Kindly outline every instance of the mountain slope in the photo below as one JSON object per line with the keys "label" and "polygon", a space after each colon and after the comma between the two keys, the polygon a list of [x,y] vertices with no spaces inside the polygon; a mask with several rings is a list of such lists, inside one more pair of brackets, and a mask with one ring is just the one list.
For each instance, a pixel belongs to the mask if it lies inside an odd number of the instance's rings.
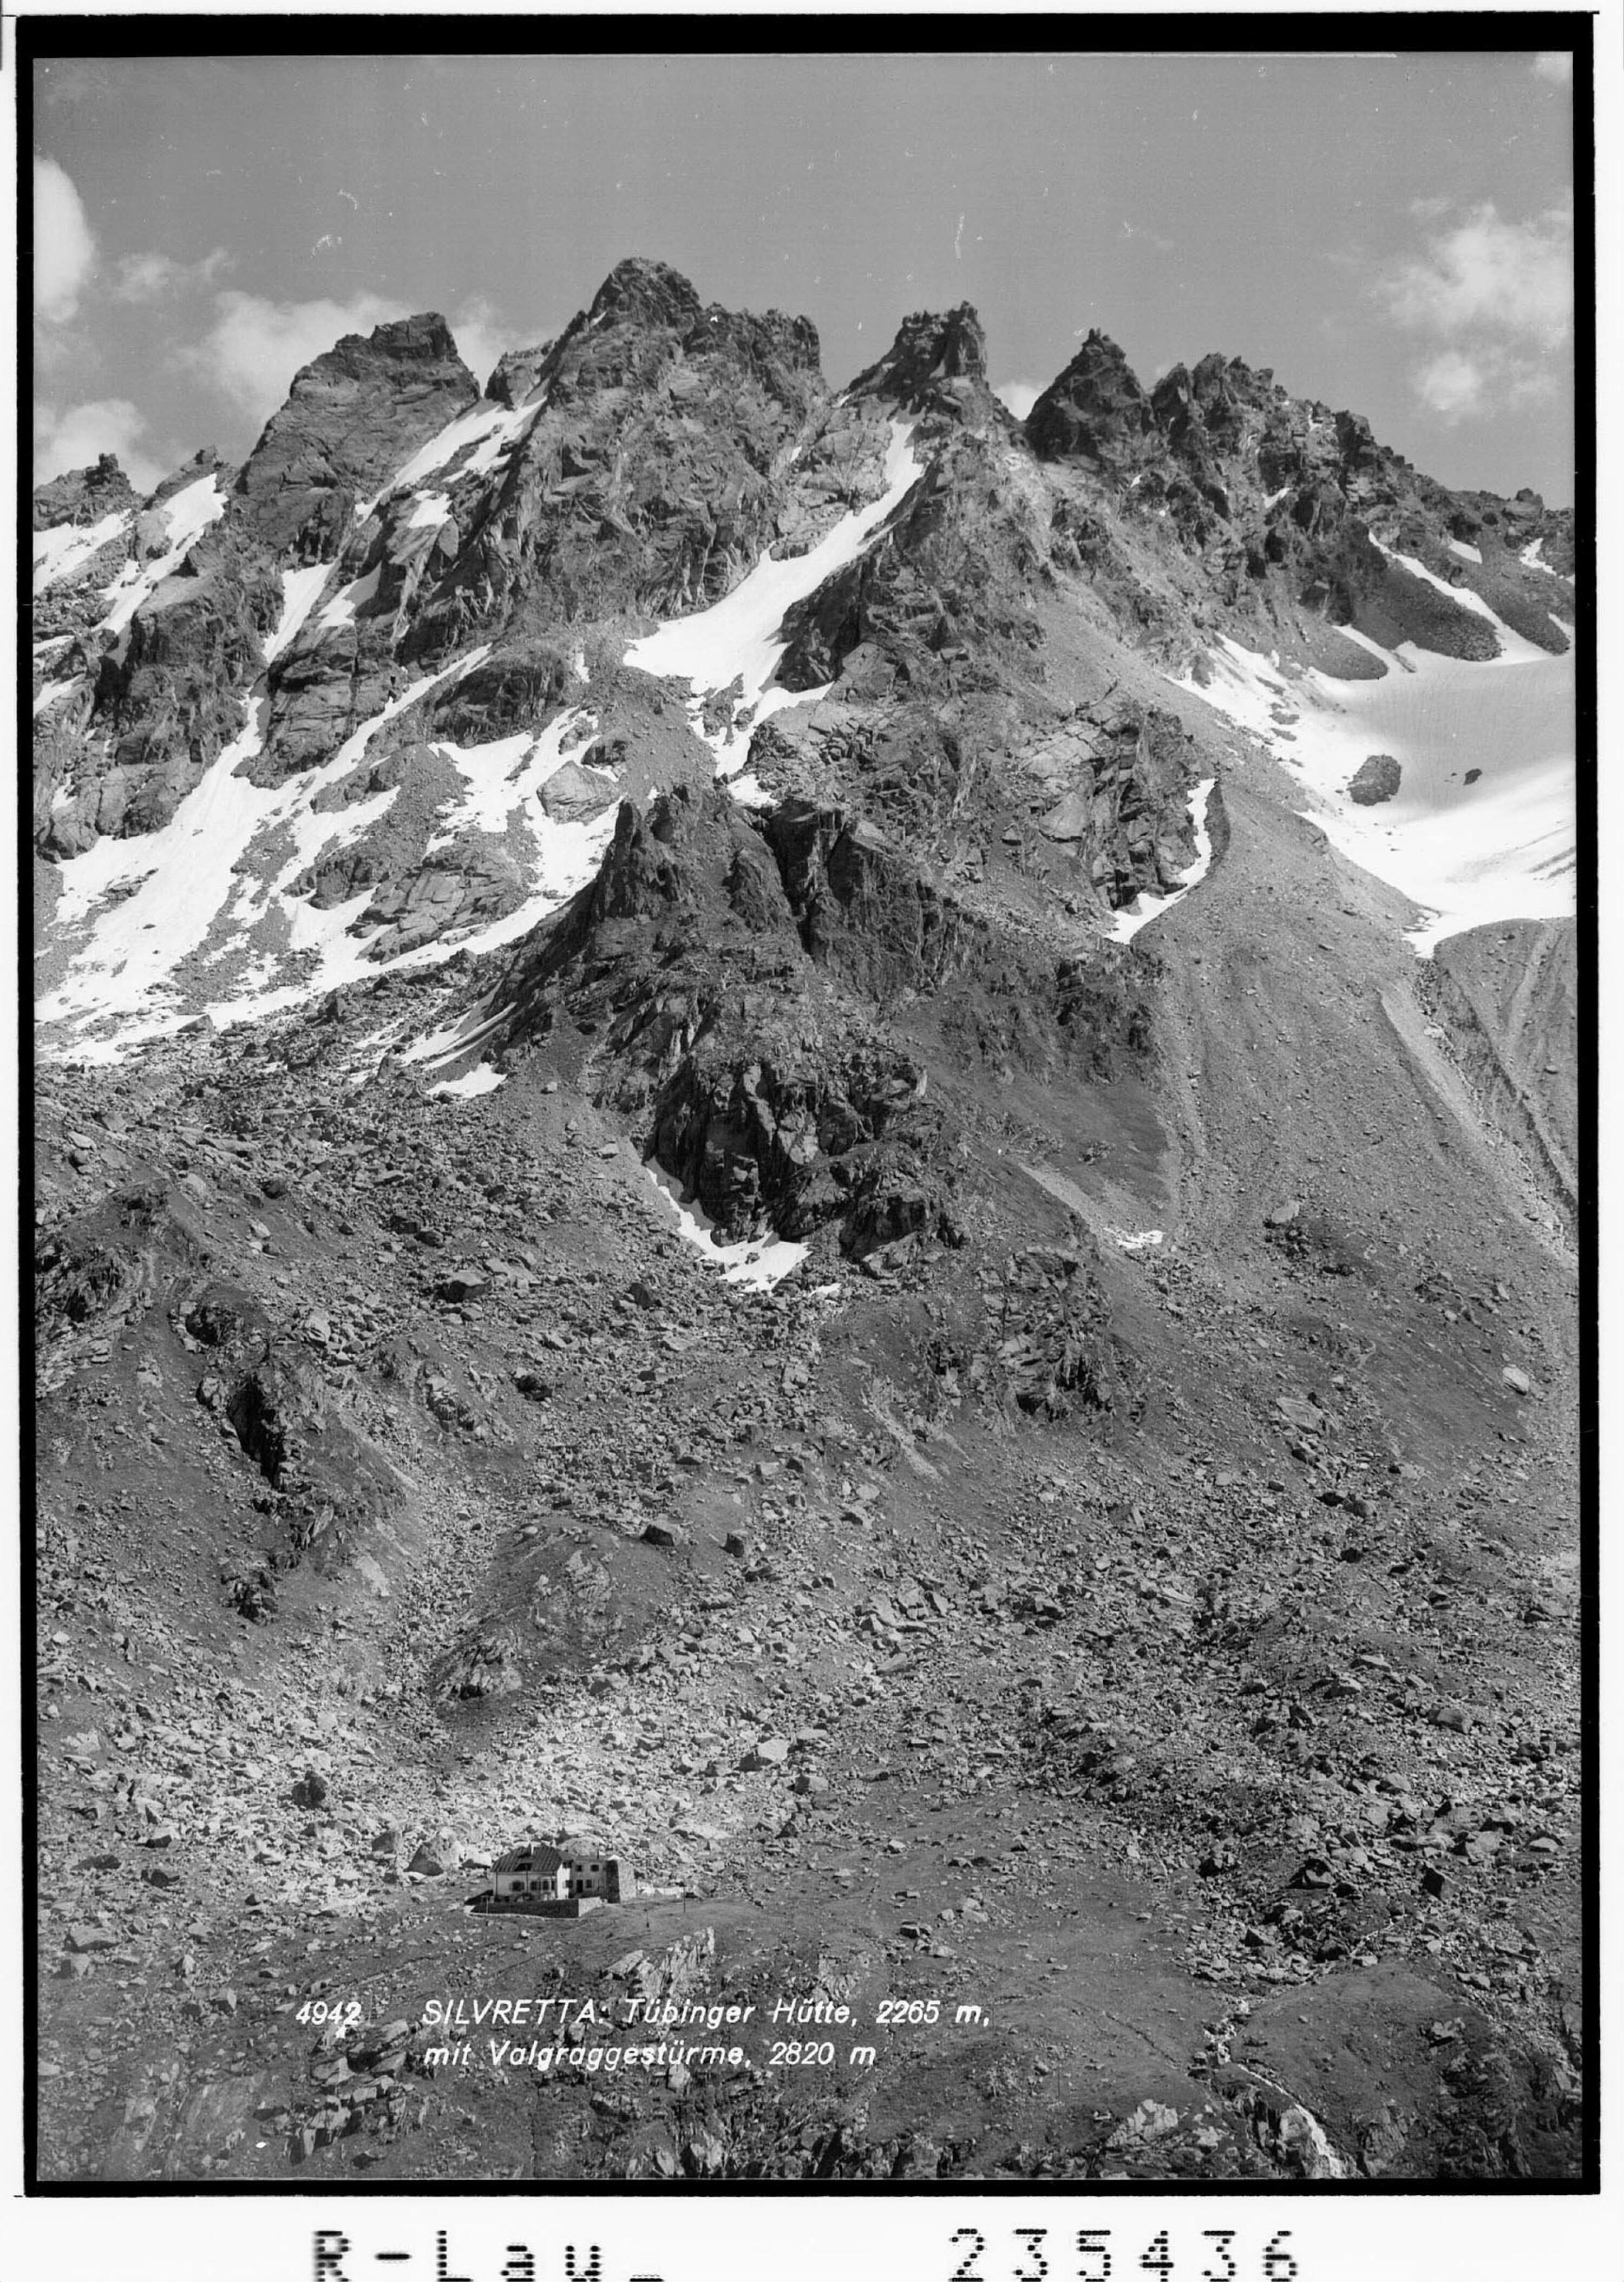
{"label": "mountain slope", "polygon": [[[1098,335],[1019,424],[991,395],[975,312],[908,316],[886,357],[835,392],[806,320],[711,309],[672,270],[626,261],[557,341],[505,357],[481,398],[439,319],[416,318],[317,359],[237,476],[201,460],[143,506],[105,466],[40,494],[38,1286],[47,2170],[62,2177],[1562,2177],[1578,2148],[1573,1004],[1570,518],[1431,485],[1340,415],[1217,358],[1145,390]],[[761,2002],[742,2063],[665,2064],[601,2096],[600,2065],[436,2067],[422,2004],[524,1959],[580,1991]],[[630,1913],[512,1932],[460,1906],[514,1837],[571,1826],[618,1846],[657,1891]],[[828,2063],[774,2067],[765,2008],[780,1993],[853,2009]],[[298,2005],[355,1990],[377,2035],[322,2043]],[[95,2018],[120,1961],[143,1984],[116,2047]],[[1463,839],[1482,784],[1468,898],[1425,834]],[[946,2019],[875,2034],[881,2004],[952,2001]]]}

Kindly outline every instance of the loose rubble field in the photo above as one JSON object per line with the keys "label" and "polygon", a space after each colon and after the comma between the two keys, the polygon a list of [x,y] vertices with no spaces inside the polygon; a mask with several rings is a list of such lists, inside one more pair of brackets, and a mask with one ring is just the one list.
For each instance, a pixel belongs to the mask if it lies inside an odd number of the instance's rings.
{"label": "loose rubble field", "polygon": [[[488,1094],[435,1099],[412,1074],[353,1085],[356,1038],[381,1008],[236,1044],[166,1047],[115,1083],[44,1074],[39,1160],[56,1255],[45,1270],[41,1428],[43,2052],[48,2170],[64,2177],[504,2176],[1288,2176],[1560,2173],[1571,2143],[1577,1984],[1571,1359],[1550,1303],[1563,1277],[1558,1223],[1496,1235],[1504,1196],[1467,1192],[1424,1251],[1382,1230],[1425,1176],[1401,1133],[1333,1160],[1315,1128],[1333,1093],[1227,1083],[1215,1039],[1193,1052],[1194,1106],[1216,1161],[1179,1174],[1163,1246],[1104,1248],[1017,1161],[1090,1168],[1076,1136],[963,1106],[988,1197],[975,1243],[913,1269],[819,1255],[770,1292],[732,1286],[676,1234],[634,1152],[537,1048]],[[842,1995],[868,2018],[888,1996],[983,2006],[974,2030],[865,2034],[873,2068],[753,2069],[680,2081],[425,2066],[428,1994],[624,1993],[639,1975],[697,1998]],[[465,1914],[484,1860],[532,1828],[598,1834],[672,1897],[524,1931]],[[1113,1410],[1020,1401],[1034,1378],[1049,1259],[1076,1256],[1100,1285],[1131,1358]],[[1232,857],[1163,938],[1169,1018],[1211,1013],[1205,963],[1260,957],[1252,867]],[[322,2079],[334,2044],[294,2018],[300,2003],[354,1993],[369,2022],[413,2024],[393,2067]],[[1227,1227],[1190,1208],[1248,1164],[1221,1121],[1255,1118],[1310,1178],[1232,1197]],[[1256,984],[1258,1035],[1232,1051],[1294,1060],[1290,997]]]}

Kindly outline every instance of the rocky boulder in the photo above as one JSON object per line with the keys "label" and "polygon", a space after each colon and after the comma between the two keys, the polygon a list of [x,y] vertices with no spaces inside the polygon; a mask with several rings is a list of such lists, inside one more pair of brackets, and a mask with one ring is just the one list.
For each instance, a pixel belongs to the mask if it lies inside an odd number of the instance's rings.
{"label": "rocky boulder", "polygon": [[1402,780],[1402,766],[1393,756],[1373,753],[1363,762],[1348,784],[1349,798],[1358,805],[1371,806],[1384,803],[1397,796]]}

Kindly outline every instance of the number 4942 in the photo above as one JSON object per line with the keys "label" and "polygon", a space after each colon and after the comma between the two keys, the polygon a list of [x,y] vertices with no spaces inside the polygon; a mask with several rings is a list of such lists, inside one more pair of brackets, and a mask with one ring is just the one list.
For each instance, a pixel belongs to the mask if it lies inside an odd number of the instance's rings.
{"label": "number 4942", "polygon": [[1138,2282],[1140,2276],[1153,2276],[1156,2282],[1302,2282],[1290,2229],[1277,2230],[1258,2250],[1240,2247],[1238,2230],[1208,2228],[1176,2258],[1169,2230],[1161,2230],[1140,2249],[1123,2229],[1085,2229],[1051,2239],[1051,2229],[1014,2228],[1014,2250],[1004,2272],[987,2258],[987,2238],[973,2227],[956,2230],[951,2242],[963,2253],[946,2282]]}

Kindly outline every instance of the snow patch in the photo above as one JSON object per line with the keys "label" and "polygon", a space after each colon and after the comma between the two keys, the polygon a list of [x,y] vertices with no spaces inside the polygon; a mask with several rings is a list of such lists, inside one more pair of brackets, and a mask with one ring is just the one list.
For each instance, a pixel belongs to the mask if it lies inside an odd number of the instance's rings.
{"label": "snow patch", "polygon": [[358,611],[376,596],[381,578],[381,563],[346,584],[324,609],[318,622],[318,631],[323,633],[336,631],[354,623]]}
{"label": "snow patch", "polygon": [[[289,893],[294,879],[325,849],[354,840],[396,796],[392,788],[346,811],[319,812],[312,805],[318,794],[347,776],[383,724],[448,677],[465,673],[488,652],[483,646],[449,668],[422,678],[355,732],[329,763],[272,788],[255,787],[237,769],[260,749],[269,705],[262,695],[246,701],[243,726],[160,831],[128,839],[104,838],[58,867],[61,888],[52,922],[55,933],[80,936],[61,982],[37,1006],[38,1021],[71,1027],[74,1054],[110,1061],[143,1038],[174,1033],[193,1012],[176,981],[178,970],[203,951],[218,920],[233,935],[208,961],[240,948],[243,935],[269,919],[286,928],[286,955],[315,954],[300,981],[267,990],[252,986],[270,969],[260,959],[238,976],[235,995],[207,1002],[206,1012],[219,1026],[264,1015],[367,975],[448,957],[457,945],[441,941],[392,962],[370,962],[347,928],[365,910],[371,890],[323,912]],[[257,850],[280,856],[274,874],[261,881],[248,873]],[[83,1034],[111,1022],[112,1035],[93,1041]]]}
{"label": "snow patch", "polygon": [[772,1289],[809,1256],[809,1246],[774,1237],[745,1240],[730,1246],[717,1242],[713,1223],[695,1203],[685,1202],[675,1182],[656,1163],[644,1167],[651,1182],[674,1211],[680,1235],[713,1265],[721,1269],[725,1281],[761,1290]]}
{"label": "snow patch", "polygon": [[304,568],[282,570],[281,575],[284,595],[283,609],[276,626],[264,642],[264,656],[268,666],[289,646],[300,628],[328,579],[332,566],[324,563]]}
{"label": "snow patch", "polygon": [[1573,574],[1562,573],[1543,560],[1543,538],[1536,538],[1520,554],[1518,560],[1526,566],[1540,570],[1547,575],[1559,578],[1571,586],[1575,583]]}
{"label": "snow patch", "polygon": [[1481,566],[1482,554],[1476,547],[1451,537],[1447,543],[1450,551],[1462,559]]}
{"label": "snow patch", "polygon": [[[468,749],[447,741],[437,741],[432,749],[453,761],[470,786],[469,793],[441,820],[427,852],[431,852],[471,830],[501,836],[516,811],[527,811],[547,782],[566,761],[565,743],[572,748],[587,742],[598,726],[595,716],[567,708],[538,734],[529,730]],[[532,830],[542,837],[566,828],[540,811],[528,819]],[[617,797],[612,782],[605,780],[605,800],[612,804]]]}
{"label": "snow patch", "polygon": [[214,473],[209,473],[159,503],[159,511],[164,517],[171,547],[184,549],[225,513],[226,499]]}
{"label": "snow patch", "polygon": [[1463,608],[1485,619],[1496,630],[1504,655],[1519,662],[1528,663],[1545,655],[1503,620],[1484,598],[1467,586],[1453,585],[1429,570],[1419,559],[1394,550],[1372,539],[1379,552],[1396,563]]}
{"label": "snow patch", "polygon": [[[690,724],[715,754],[719,777],[735,775],[747,757],[750,729],[786,706],[819,701],[832,685],[801,692],[767,687],[789,645],[781,632],[787,611],[859,557],[920,477],[923,464],[913,451],[913,423],[893,421],[885,462],[886,489],[874,504],[843,517],[818,545],[803,555],[778,560],[765,554],[737,587],[710,609],[665,623],[626,648],[624,663],[650,674],[690,682]],[[728,688],[737,678],[742,687],[722,729],[708,735],[701,719],[705,695]],[[742,733],[734,728],[731,715],[742,710],[753,716]]]}
{"label": "snow patch", "polygon": [[1131,904],[1115,913],[1108,934],[1115,942],[1127,943],[1146,925],[1181,900],[1207,875],[1212,858],[1212,843],[1207,827],[1208,806],[1216,782],[1216,778],[1201,781],[1192,795],[1189,809],[1197,852],[1193,865],[1181,875],[1179,886],[1164,897],[1141,893]]}
{"label": "snow patch", "polygon": [[503,1019],[503,1010],[493,1011],[490,1000],[486,998],[439,1030],[426,1034],[398,1051],[397,1059],[407,1066],[423,1062],[440,1062],[462,1055],[495,1029]]}
{"label": "snow patch", "polygon": [[58,988],[40,1002],[37,1016],[45,1022],[116,1014],[149,1017],[135,1035],[159,1035],[178,1028],[185,1015],[173,1008],[153,1014],[151,1003],[183,959],[200,947],[233,886],[233,868],[264,816],[267,796],[234,773],[239,763],[260,750],[267,707],[251,700],[243,726],[161,831],[135,839],[99,838],[88,851],[59,865],[61,890],[55,917],[59,927],[72,927],[105,902],[113,888],[129,890],[98,913],[90,941],[73,961]]}
{"label": "snow patch", "polygon": [[538,415],[540,405],[514,408],[484,400],[426,441],[377,493],[355,506],[355,521],[364,524],[394,493],[416,489],[424,477],[445,469],[466,449],[470,454],[455,476],[488,474]]}
{"label": "snow patch", "polygon": [[102,591],[112,605],[97,630],[114,634],[121,633],[136,612],[179,567],[200,534],[224,514],[227,502],[213,472],[185,487],[159,506],[167,543],[162,555],[149,562],[127,563],[118,578]]}
{"label": "snow patch", "polygon": [[481,1063],[459,1078],[442,1081],[428,1089],[431,1097],[447,1097],[468,1099],[491,1093],[506,1082],[506,1074],[498,1072],[489,1063]]}
{"label": "snow patch", "polygon": [[[1169,678],[1172,685],[1211,704],[1232,720],[1267,741],[1272,733],[1275,713],[1288,704],[1288,686],[1278,674],[1270,672],[1266,660],[1221,636],[1219,648],[1208,658],[1208,679],[1199,682],[1193,674]],[[1338,631],[1351,634],[1353,629],[1343,627]],[[1387,654],[1377,652],[1386,662]]]}
{"label": "snow patch", "polygon": [[33,592],[37,595],[73,577],[93,555],[131,525],[133,511],[119,509],[89,525],[58,524],[33,533],[32,563]]}
{"label": "snow patch", "polygon": [[74,675],[65,679],[50,681],[43,685],[33,700],[32,717],[37,718],[52,705],[83,685],[84,676]]}

